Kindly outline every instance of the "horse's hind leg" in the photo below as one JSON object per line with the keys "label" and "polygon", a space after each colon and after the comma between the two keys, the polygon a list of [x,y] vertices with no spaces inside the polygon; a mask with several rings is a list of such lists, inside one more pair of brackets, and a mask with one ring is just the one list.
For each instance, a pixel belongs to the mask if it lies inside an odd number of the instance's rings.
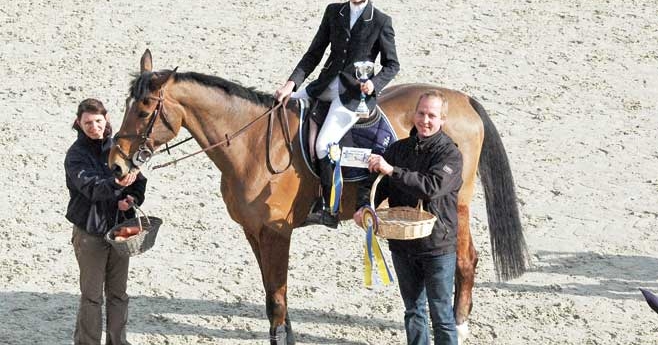
{"label": "horse's hind leg", "polygon": [[287,285],[288,263],[291,230],[277,230],[267,227],[263,227],[261,231],[255,247],[250,238],[249,240],[258,259],[261,271],[263,283],[266,294],[266,310],[268,318],[270,322],[270,345],[295,345],[295,340],[287,310]]}
{"label": "horse's hind leg", "polygon": [[[467,321],[472,309],[472,290],[474,285],[475,275],[475,270],[478,262],[477,253],[474,247],[470,230],[470,211],[469,207],[475,188],[477,159],[476,155],[463,155],[474,159],[464,159],[464,169],[463,173],[464,181],[459,193],[457,210],[458,216],[457,253],[457,261],[455,279],[455,287],[454,310],[460,344],[467,338],[469,334]],[[461,150],[466,149],[467,145],[462,145]]]}
{"label": "horse's hind leg", "polygon": [[475,271],[478,262],[477,253],[473,245],[469,224],[469,207],[466,205],[458,205],[458,227],[457,252],[457,266],[455,280],[455,294],[454,309],[458,332],[460,340],[464,340],[468,335],[468,326],[467,321],[472,309],[472,290],[474,285]]}

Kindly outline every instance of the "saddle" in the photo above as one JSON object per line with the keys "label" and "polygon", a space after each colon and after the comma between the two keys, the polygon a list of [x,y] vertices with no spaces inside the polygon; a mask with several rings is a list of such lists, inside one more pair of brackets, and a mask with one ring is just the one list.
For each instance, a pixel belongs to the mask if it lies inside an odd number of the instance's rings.
{"label": "saddle", "polygon": [[[371,149],[374,154],[383,154],[390,144],[398,139],[389,120],[378,105],[371,112],[368,118],[360,119],[345,135],[339,143],[340,147],[354,147]],[[329,109],[330,102],[307,99],[298,99],[298,103],[300,111],[300,143],[306,165],[317,178],[318,170],[315,154],[315,143],[319,129],[324,121]],[[343,181],[348,182],[356,182],[366,179],[370,173],[364,168],[342,167]]]}
{"label": "saddle", "polygon": [[[324,101],[317,99],[304,99],[308,105],[310,117],[320,128],[325,120],[329,110],[331,103],[330,101]],[[359,118],[356,125],[368,124],[378,119],[376,118],[381,115],[381,110],[378,106],[371,110],[369,116],[365,118]]]}

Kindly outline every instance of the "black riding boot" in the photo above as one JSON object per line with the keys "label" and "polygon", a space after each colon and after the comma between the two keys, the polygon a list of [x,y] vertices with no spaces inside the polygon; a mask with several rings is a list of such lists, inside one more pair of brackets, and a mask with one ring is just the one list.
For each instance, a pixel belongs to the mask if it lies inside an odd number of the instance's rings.
{"label": "black riding boot", "polygon": [[331,191],[333,176],[333,170],[334,168],[329,157],[328,156],[320,160],[319,159],[320,181],[322,191],[322,198],[317,201],[312,211],[308,216],[306,220],[306,224],[319,224],[336,229],[338,225],[339,220],[337,215],[331,215],[330,204]]}

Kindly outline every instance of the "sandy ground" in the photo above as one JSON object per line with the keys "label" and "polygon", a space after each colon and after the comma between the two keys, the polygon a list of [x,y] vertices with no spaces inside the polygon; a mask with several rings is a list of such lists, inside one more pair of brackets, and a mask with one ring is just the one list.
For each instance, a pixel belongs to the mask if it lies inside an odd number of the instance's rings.
{"label": "sandy ground", "polygon": [[[647,307],[637,289],[643,286],[658,292],[658,120],[656,114],[658,90],[658,4],[654,1],[539,1],[483,0],[443,2],[380,0],[378,6],[393,16],[402,71],[393,83],[428,82],[463,91],[480,99],[503,137],[515,177],[525,233],[534,267],[520,279],[502,283],[495,282],[481,191],[477,192],[472,211],[473,234],[481,257],[474,294],[470,344],[658,344],[658,316]],[[70,127],[78,101],[88,97],[104,99],[118,128],[130,79],[145,48],[152,49],[155,69],[180,66],[180,70],[218,75],[270,93],[285,80],[310,41],[327,1],[148,1],[17,0],[4,2],[0,9],[0,144],[1,151],[0,200],[0,344],[71,344],[78,297],[77,268],[70,243],[71,228],[64,216],[68,196],[64,185],[63,158],[75,135]],[[207,158],[199,156],[171,168],[145,172],[150,179],[145,210],[166,219],[154,248],[131,261],[129,339],[134,344],[266,344],[267,335],[264,294],[255,260],[239,226],[228,217],[219,190],[220,174]],[[396,285],[368,290],[362,287],[361,231],[346,222],[337,232],[311,227],[294,232],[289,277],[289,307],[299,344],[403,344],[402,305]],[[193,143],[176,153],[181,154],[198,149]]]}

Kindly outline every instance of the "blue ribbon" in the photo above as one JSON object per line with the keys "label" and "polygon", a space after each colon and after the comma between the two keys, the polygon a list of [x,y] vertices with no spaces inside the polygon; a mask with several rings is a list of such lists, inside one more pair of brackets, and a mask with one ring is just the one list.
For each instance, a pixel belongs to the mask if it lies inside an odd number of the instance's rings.
{"label": "blue ribbon", "polygon": [[334,143],[329,145],[329,156],[331,160],[335,163],[335,167],[333,172],[331,193],[330,202],[330,209],[332,214],[338,214],[340,209],[340,204],[342,192],[343,184],[342,171],[340,163],[341,159],[341,155],[339,145]]}
{"label": "blue ribbon", "polygon": [[375,266],[379,277],[383,284],[387,285],[394,281],[393,277],[383,256],[377,239],[374,235],[377,227],[377,221],[375,211],[369,207],[365,207],[363,211],[363,222],[362,226],[366,229],[366,240],[364,246],[364,284],[368,287],[372,286],[372,271]]}

